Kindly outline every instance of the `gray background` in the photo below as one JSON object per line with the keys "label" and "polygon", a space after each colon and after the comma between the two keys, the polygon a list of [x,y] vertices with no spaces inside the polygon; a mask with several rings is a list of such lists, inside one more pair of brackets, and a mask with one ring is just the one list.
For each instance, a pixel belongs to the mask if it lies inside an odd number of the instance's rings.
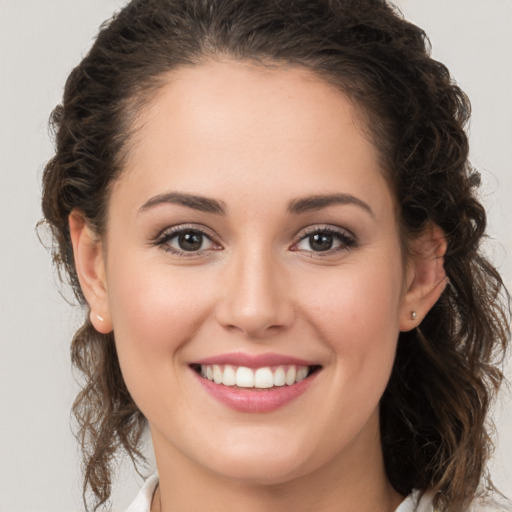
{"label": "gray background", "polygon": [[[69,341],[81,318],[80,310],[66,303],[59,294],[48,253],[37,240],[35,226],[40,217],[40,177],[43,164],[51,156],[52,146],[47,130],[47,119],[53,107],[60,99],[64,82],[69,72],[88,48],[99,24],[124,2],[118,0],[0,0],[0,512],[71,511],[81,509],[79,461],[76,444],[70,430],[70,407],[76,390],[69,362]],[[512,288],[512,13],[512,0],[400,0],[399,4],[408,18],[425,28],[433,42],[433,56],[446,63],[473,103],[473,118],[471,126],[472,161],[484,174],[482,197],[489,213],[489,232],[494,241],[487,249]],[[512,496],[512,407],[509,394],[503,395],[494,412],[500,438],[492,466],[495,481],[506,495]],[[114,511],[123,511],[140,485],[130,468],[124,464],[114,495]]]}

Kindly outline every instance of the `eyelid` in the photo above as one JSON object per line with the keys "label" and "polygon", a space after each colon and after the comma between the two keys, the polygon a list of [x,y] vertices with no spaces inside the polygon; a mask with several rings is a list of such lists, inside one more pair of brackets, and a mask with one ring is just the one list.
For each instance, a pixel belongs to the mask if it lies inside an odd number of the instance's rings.
{"label": "eyelid", "polygon": [[344,234],[352,238],[356,238],[354,234],[348,229],[343,227],[330,224],[313,224],[304,228],[303,228],[298,232],[296,236],[302,238],[313,233],[320,232],[328,232]]}
{"label": "eyelid", "polygon": [[295,236],[299,241],[310,235],[321,232],[327,232],[332,234],[336,234],[343,235],[355,241],[358,239],[349,229],[338,226],[327,224],[314,224],[301,229]]}

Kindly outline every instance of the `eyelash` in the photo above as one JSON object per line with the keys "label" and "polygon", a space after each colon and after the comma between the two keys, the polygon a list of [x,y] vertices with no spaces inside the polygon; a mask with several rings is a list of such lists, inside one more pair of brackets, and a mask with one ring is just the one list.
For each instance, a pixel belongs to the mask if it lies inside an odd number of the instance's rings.
{"label": "eyelash", "polygon": [[213,245],[217,245],[218,249],[213,250],[221,250],[221,246],[217,244],[213,241],[213,236],[206,232],[204,228],[193,225],[179,225],[181,226],[172,227],[167,229],[155,238],[154,245],[161,247],[164,251],[169,252],[178,256],[188,257],[192,257],[201,255],[209,249],[205,249],[194,251],[179,250],[169,245],[171,241],[181,235],[189,233],[195,233],[201,235],[204,243],[205,238]]}
{"label": "eyelash", "polygon": [[[311,257],[323,257],[330,256],[357,246],[357,239],[350,233],[342,229],[338,229],[328,226],[312,226],[304,231],[298,241],[293,244],[290,250],[298,252],[309,252]],[[176,227],[168,228],[157,236],[152,244],[160,247],[165,251],[183,257],[189,257],[200,256],[210,249],[203,249],[195,251],[191,251],[181,250],[171,247],[169,243],[178,236],[190,233],[195,233],[200,235],[204,239],[201,241],[208,240],[213,246],[217,246],[212,250],[222,250],[222,247],[214,241],[214,237],[206,232],[204,228],[192,225],[181,225]],[[323,251],[309,251],[293,248],[310,237],[317,234],[325,234],[330,235],[341,244],[337,247]]]}
{"label": "eyelash", "polygon": [[[305,229],[300,238],[292,247],[296,246],[303,241],[307,240],[308,238],[317,234],[325,234],[330,235],[340,243],[338,247],[329,249],[324,251],[303,251],[310,253],[310,257],[325,257],[330,256],[357,246],[357,239],[350,233],[346,230],[339,228],[334,228],[330,226],[313,226]],[[302,249],[291,249],[295,251],[299,251]]]}

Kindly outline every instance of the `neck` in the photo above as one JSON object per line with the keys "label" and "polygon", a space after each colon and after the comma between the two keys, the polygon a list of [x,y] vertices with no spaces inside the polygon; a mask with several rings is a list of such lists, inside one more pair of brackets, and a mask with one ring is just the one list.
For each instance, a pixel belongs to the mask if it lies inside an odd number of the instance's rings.
{"label": "neck", "polygon": [[[393,512],[403,499],[392,487],[386,476],[380,443],[376,435],[378,441],[371,453],[362,453],[356,445],[315,470],[289,480],[273,484],[242,481],[214,473],[198,466],[178,452],[163,451],[163,440],[153,433],[153,439],[160,478],[160,484],[154,497],[151,512],[182,512],[240,510],[247,512],[282,512],[282,510],[328,512],[338,512],[348,510],[356,510],[360,512]],[[363,443],[364,452],[368,452],[368,443]]]}
{"label": "neck", "polygon": [[357,510],[361,512],[394,512],[404,499],[390,485],[380,489],[373,488],[371,494],[364,494],[360,492],[349,492],[350,496],[339,496],[340,492],[330,493],[328,488],[323,496],[316,493],[304,492],[304,487],[296,481],[296,485],[277,486],[260,489],[256,486],[247,485],[225,486],[221,489],[217,489],[212,495],[201,489],[194,494],[188,494],[184,495],[176,489],[172,489],[172,496],[167,485],[164,499],[162,496],[162,485],[158,486],[152,503],[151,512],[209,511],[242,510],[246,512],[282,512],[282,510],[292,510],[296,512],[308,512],[312,510],[324,512],[339,512],[347,510]]}

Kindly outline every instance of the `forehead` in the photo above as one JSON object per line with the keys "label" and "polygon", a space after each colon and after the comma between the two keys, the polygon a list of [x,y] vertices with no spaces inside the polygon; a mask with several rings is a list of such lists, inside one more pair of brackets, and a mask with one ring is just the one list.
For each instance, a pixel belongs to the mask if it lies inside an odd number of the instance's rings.
{"label": "forehead", "polygon": [[218,196],[219,186],[224,186],[226,194],[230,185],[244,183],[248,192],[261,189],[262,199],[269,200],[269,194],[277,189],[298,196],[309,193],[327,193],[326,188],[341,186],[350,179],[342,172],[350,170],[352,178],[357,177],[359,190],[369,190],[375,182],[382,182],[383,173],[379,166],[378,150],[367,138],[356,106],[337,88],[303,67],[263,66],[246,62],[231,61],[213,62],[182,68],[168,75],[163,85],[140,113],[134,128],[123,179],[139,179],[139,192],[148,195],[160,192],[157,187],[177,188],[187,192]]}

